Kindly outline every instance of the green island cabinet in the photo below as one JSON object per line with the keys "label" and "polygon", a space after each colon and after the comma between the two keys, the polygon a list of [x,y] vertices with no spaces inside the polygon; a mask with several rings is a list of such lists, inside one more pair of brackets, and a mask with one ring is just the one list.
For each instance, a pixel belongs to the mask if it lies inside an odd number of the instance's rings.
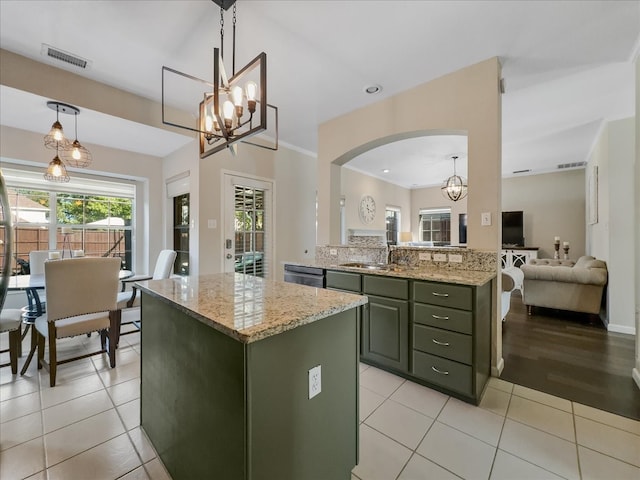
{"label": "green island cabinet", "polygon": [[438,281],[427,281],[381,275],[371,275],[337,271],[327,271],[327,287],[367,295],[370,302],[361,307],[361,361],[392,372],[471,403],[478,404],[490,374],[491,292],[491,281],[479,286],[456,284]]}
{"label": "green island cabinet", "polygon": [[[356,312],[366,299],[336,292],[320,291],[304,286],[274,282],[259,282],[267,289],[277,285],[273,300],[287,303],[277,317],[301,315],[299,296],[305,295],[312,306],[322,301],[331,306],[327,317],[254,341],[241,341],[213,327],[208,319],[224,313],[223,306],[201,308],[201,313],[189,311],[193,305],[203,305],[215,294],[206,292],[192,300],[192,289],[169,284],[169,279],[142,283],[141,380],[141,425],[173,478],[189,480],[212,478],[242,480],[349,479],[358,459],[358,328]],[[272,310],[268,292],[263,294],[252,285],[239,291],[237,281],[215,291],[231,311],[240,312],[249,323],[244,331],[251,332],[260,327],[260,309],[267,314]],[[309,399],[310,369],[321,364],[321,393]],[[171,301],[147,287],[146,283],[160,286],[177,300]],[[339,302],[355,305],[332,313]],[[242,294],[255,301],[241,301]],[[181,304],[179,298],[187,298],[189,303]],[[200,291],[205,280],[200,277]]]}

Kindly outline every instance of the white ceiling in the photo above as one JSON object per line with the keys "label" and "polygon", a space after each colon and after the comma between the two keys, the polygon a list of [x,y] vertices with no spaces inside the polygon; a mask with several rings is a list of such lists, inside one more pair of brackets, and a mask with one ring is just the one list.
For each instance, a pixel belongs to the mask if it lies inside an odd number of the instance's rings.
{"label": "white ceiling", "polygon": [[[503,175],[528,168],[533,173],[552,171],[559,164],[585,161],[603,121],[634,116],[634,60],[640,36],[640,1],[389,1],[345,1],[237,0],[237,64],[242,65],[264,50],[268,58],[269,102],[279,107],[280,142],[312,153],[317,151],[317,130],[320,123],[487,58],[500,56],[507,90],[503,98]],[[75,73],[157,101],[161,99],[161,66],[168,66],[204,79],[211,80],[213,46],[219,46],[219,9],[211,0],[153,1],[1,1],[0,6],[0,47],[44,63],[52,63],[40,54],[43,43],[92,61],[89,69]],[[466,143],[459,138],[424,138],[388,144],[347,165],[407,187],[439,184],[452,170],[451,154],[465,157]],[[122,120],[85,109],[78,120],[80,140],[160,156],[168,154],[187,141],[183,136],[136,124],[121,124]],[[53,118],[45,99],[4,87],[0,89],[0,123],[46,134]],[[231,12],[226,13],[225,52],[231,51]],[[381,94],[365,95],[363,87],[374,83],[384,86]],[[466,173],[466,157],[458,163],[458,173]]]}

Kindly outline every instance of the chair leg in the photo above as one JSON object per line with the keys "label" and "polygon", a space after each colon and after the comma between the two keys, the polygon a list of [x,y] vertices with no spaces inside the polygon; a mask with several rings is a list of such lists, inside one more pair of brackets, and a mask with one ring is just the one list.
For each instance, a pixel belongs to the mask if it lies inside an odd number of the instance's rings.
{"label": "chair leg", "polygon": [[107,331],[105,330],[100,330],[99,332],[101,343],[101,349],[102,351],[106,351],[106,345],[107,335]]}
{"label": "chair leg", "polygon": [[34,329],[36,337],[37,337],[37,368],[39,371],[42,367],[42,361],[44,360],[45,340],[44,336],[40,335],[41,334]]}
{"label": "chair leg", "polygon": [[50,386],[55,387],[57,368],[56,335],[56,331],[53,322],[49,322],[49,329],[48,333],[49,341],[49,364]]}
{"label": "chair leg", "polygon": [[110,325],[108,333],[109,337],[109,353],[110,365],[113,369],[116,365],[116,360],[115,356],[116,352],[116,348],[119,340],[119,335],[121,324],[121,310],[114,311],[110,311],[109,315],[110,321]]}
{"label": "chair leg", "polygon": [[21,329],[17,329],[9,332],[9,348],[11,371],[13,375],[17,374],[18,366],[19,346],[21,342]]}

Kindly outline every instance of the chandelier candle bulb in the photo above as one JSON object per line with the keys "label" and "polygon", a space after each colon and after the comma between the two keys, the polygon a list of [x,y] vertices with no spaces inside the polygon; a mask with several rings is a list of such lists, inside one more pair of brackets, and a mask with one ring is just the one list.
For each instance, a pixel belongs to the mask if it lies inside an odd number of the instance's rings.
{"label": "chandelier candle bulb", "polygon": [[564,247],[568,247],[570,245],[568,241],[564,241],[563,244]]}
{"label": "chandelier candle bulb", "polygon": [[559,236],[555,236],[554,239],[555,242],[558,243],[560,242],[560,238]]}

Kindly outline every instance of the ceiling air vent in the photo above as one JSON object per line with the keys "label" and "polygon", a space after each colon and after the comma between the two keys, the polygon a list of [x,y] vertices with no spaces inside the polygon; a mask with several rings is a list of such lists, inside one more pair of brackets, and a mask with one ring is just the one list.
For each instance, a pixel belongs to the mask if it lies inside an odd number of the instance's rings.
{"label": "ceiling air vent", "polygon": [[580,162],[575,162],[562,164],[558,164],[557,167],[559,169],[564,169],[571,168],[582,167],[586,165],[586,161],[582,161]]}
{"label": "ceiling air vent", "polygon": [[48,57],[57,61],[67,63],[65,64],[71,65],[78,68],[85,69],[89,68],[91,66],[91,62],[78,56],[68,52],[59,49],[46,44],[42,44],[42,48],[41,52],[43,56]]}

